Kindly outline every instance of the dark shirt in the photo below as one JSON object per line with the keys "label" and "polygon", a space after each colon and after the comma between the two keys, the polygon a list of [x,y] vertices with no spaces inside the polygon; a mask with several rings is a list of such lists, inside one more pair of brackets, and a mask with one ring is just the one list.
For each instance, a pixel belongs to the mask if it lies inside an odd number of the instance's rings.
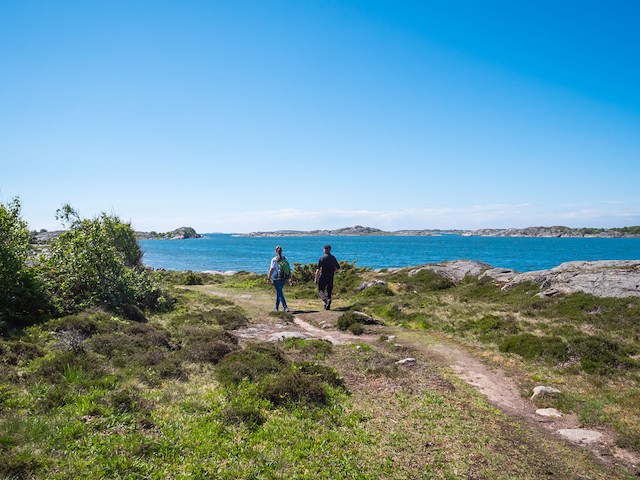
{"label": "dark shirt", "polygon": [[318,268],[321,269],[321,277],[333,277],[335,270],[338,270],[340,268],[339,264],[337,260],[331,253],[326,253],[321,256],[318,262]]}

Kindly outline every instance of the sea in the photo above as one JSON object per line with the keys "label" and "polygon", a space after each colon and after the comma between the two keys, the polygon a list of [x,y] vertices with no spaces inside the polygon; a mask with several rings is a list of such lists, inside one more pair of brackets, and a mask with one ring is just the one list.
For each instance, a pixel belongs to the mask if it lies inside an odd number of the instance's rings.
{"label": "sea", "polygon": [[330,244],[337,259],[373,269],[403,267],[463,259],[483,262],[499,268],[511,269],[521,272],[549,269],[567,261],[620,260],[640,260],[640,238],[555,238],[493,237],[452,235],[432,236],[315,236],[253,237],[228,234],[204,234],[202,238],[181,240],[143,240],[139,242],[144,253],[143,264],[154,269],[228,272],[233,271],[244,271],[262,273],[267,271],[276,246],[281,244],[284,254],[291,263],[315,263],[322,254],[324,244]]}

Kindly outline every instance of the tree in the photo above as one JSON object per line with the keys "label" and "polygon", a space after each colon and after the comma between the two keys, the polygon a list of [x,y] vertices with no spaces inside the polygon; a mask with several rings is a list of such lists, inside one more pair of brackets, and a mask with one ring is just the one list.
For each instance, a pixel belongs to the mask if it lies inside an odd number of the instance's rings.
{"label": "tree", "polygon": [[44,298],[32,268],[27,264],[31,254],[30,239],[31,235],[26,222],[20,217],[20,203],[17,197],[6,204],[0,204],[0,322],[13,323],[19,319],[39,313],[45,308]]}
{"label": "tree", "polygon": [[65,205],[56,216],[70,222],[70,228],[53,241],[49,253],[41,260],[40,271],[58,314],[69,314],[91,307],[99,306],[109,310],[128,315],[132,308],[149,309],[162,308],[167,297],[142,266],[142,252],[138,244],[133,230],[130,225],[124,223],[116,216],[103,213],[95,219],[81,219],[69,205]]}

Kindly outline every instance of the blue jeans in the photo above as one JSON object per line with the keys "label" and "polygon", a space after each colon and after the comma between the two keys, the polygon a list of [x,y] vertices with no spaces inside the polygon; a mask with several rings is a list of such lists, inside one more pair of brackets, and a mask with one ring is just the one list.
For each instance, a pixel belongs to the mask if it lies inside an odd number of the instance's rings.
{"label": "blue jeans", "polygon": [[277,311],[281,302],[284,310],[287,306],[286,301],[283,292],[283,287],[285,283],[285,280],[279,279],[273,279],[273,284],[275,288],[276,292],[276,300],[275,307]]}

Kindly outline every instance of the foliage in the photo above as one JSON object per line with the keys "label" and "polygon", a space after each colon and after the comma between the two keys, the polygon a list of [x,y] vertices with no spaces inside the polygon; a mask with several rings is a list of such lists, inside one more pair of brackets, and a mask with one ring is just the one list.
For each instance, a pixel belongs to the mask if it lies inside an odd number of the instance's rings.
{"label": "foliage", "polygon": [[301,403],[319,406],[323,406],[327,404],[329,399],[328,394],[320,377],[312,374],[308,374],[302,370],[288,369],[284,369],[263,379],[261,383],[263,396],[275,405],[282,405],[292,403]]}
{"label": "foliage", "polygon": [[142,254],[134,233],[129,224],[124,224],[116,216],[103,214],[92,220],[75,220],[69,230],[60,235],[51,245],[49,253],[43,257],[40,272],[55,308],[61,314],[75,313],[84,309],[98,306],[117,312],[128,313],[137,311],[124,307],[132,305],[141,309],[161,310],[171,307],[171,300],[144,269],[141,262]]}
{"label": "foliage", "polygon": [[289,363],[282,353],[277,348],[269,345],[253,343],[248,345],[245,349],[229,354],[218,363],[216,370],[216,375],[219,381],[225,385],[235,385],[239,384],[244,380],[255,382],[260,381],[265,375],[276,373],[284,369]]}
{"label": "foliage", "polygon": [[16,198],[6,204],[0,204],[0,293],[0,331],[3,323],[13,326],[19,326],[24,319],[42,314],[48,309],[41,287],[34,274],[33,269],[27,265],[31,253],[30,240],[30,234],[27,224],[20,216],[20,201]]}
{"label": "foliage", "polygon": [[398,284],[400,292],[412,292],[419,293],[444,290],[453,287],[453,282],[431,270],[427,269],[422,269],[411,276],[406,269],[390,275],[389,280]]}
{"label": "foliage", "polygon": [[336,325],[341,331],[347,330],[356,335],[360,335],[364,332],[363,323],[373,323],[370,318],[364,315],[351,311],[343,313],[337,320]]}
{"label": "foliage", "polygon": [[555,362],[566,361],[569,357],[567,344],[560,337],[542,336],[538,336],[527,333],[507,337],[499,346],[500,351],[510,353],[515,353],[527,359],[533,360],[538,359],[544,360],[550,362]]}

